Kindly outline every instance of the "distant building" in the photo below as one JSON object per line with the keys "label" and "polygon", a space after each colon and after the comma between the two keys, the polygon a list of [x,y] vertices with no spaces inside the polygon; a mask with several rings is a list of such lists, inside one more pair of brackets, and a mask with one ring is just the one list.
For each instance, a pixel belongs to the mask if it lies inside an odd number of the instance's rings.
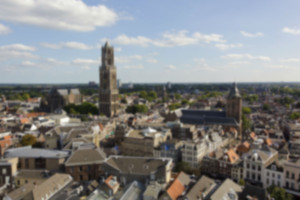
{"label": "distant building", "polygon": [[182,123],[198,125],[221,125],[225,128],[230,128],[232,127],[237,128],[239,133],[241,133],[241,123],[242,99],[239,93],[236,83],[234,83],[232,88],[231,89],[227,99],[226,111],[202,110],[186,110],[182,109],[180,114],[179,116]]}
{"label": "distant building", "polygon": [[237,122],[239,125],[239,133],[241,133],[241,127],[242,119],[241,121],[242,111],[242,99],[238,89],[236,83],[234,83],[227,98],[226,111],[226,116],[230,118],[234,118]]}
{"label": "distant building", "polygon": [[97,85],[95,81],[90,81],[89,83],[88,81],[88,86],[91,87],[96,87]]}
{"label": "distant building", "polygon": [[57,89],[55,88],[51,90],[46,98],[42,100],[40,107],[41,107],[41,110],[48,112],[53,112],[60,109],[61,109],[65,108],[63,107],[69,104],[80,104],[82,101],[82,97],[80,93],[79,89]]}
{"label": "distant building", "polygon": [[119,104],[118,99],[119,91],[118,93],[117,82],[117,70],[115,65],[114,64],[114,50],[112,46],[107,42],[106,43],[102,49],[102,64],[100,68],[100,79],[99,100],[99,113],[105,115],[109,117],[115,116],[118,112]]}
{"label": "distant building", "polygon": [[172,87],[172,86],[171,82],[167,82],[167,89],[171,89]]}
{"label": "distant building", "polygon": [[122,87],[122,83],[121,79],[118,79],[117,82],[117,87],[120,88]]}

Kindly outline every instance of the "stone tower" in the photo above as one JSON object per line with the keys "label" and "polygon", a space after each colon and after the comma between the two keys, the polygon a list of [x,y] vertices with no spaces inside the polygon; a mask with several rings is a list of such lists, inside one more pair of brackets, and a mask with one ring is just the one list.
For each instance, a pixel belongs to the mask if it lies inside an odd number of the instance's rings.
{"label": "stone tower", "polygon": [[109,117],[115,116],[118,112],[119,103],[118,102],[118,94],[119,94],[117,86],[117,72],[116,68],[114,64],[114,50],[112,46],[107,42],[106,42],[104,46],[102,48],[102,63],[99,70],[100,71],[99,75],[100,77],[99,98],[99,115],[103,114]]}
{"label": "stone tower", "polygon": [[242,118],[241,120],[242,114],[242,99],[238,89],[236,83],[233,83],[233,85],[231,89],[230,90],[228,97],[227,96],[226,113],[227,117],[231,117],[235,119],[239,125],[239,134],[241,134],[242,122]]}

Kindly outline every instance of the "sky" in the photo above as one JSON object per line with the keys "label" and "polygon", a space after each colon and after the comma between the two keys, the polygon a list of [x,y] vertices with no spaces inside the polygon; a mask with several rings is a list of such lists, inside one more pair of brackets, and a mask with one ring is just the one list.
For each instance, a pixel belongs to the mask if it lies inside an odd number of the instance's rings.
{"label": "sky", "polygon": [[99,82],[100,50],[107,40],[114,48],[118,79],[124,83],[191,82],[207,83],[218,82],[292,82],[300,80],[300,0],[294,0],[163,0],[43,0],[0,0],[0,83],[87,83],[91,81]]}

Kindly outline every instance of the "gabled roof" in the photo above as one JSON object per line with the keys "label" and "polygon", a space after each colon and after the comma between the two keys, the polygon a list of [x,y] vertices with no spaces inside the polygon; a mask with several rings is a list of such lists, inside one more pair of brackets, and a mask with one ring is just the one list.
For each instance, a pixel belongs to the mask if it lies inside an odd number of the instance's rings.
{"label": "gabled roof", "polygon": [[105,163],[121,173],[128,173],[144,175],[148,175],[157,171],[159,168],[164,167],[172,162],[172,159],[168,158],[161,158],[145,157],[141,157],[121,156],[110,156],[110,157],[106,159]]}
{"label": "gabled roof", "polygon": [[86,165],[97,164],[103,163],[106,157],[105,153],[101,150],[99,148],[95,148],[89,149],[89,148],[87,149],[79,149],[72,153],[72,154],[65,163],[65,166],[69,167],[70,166]]}
{"label": "gabled roof", "polygon": [[216,124],[232,126],[237,126],[239,125],[235,119],[234,118],[226,117],[226,113],[223,111],[212,111],[194,110],[180,110],[182,111],[182,115],[180,119],[181,122],[183,123],[200,125],[201,124],[206,124],[211,125]]}
{"label": "gabled roof", "polygon": [[233,149],[229,149],[231,150],[228,150],[226,154],[227,154],[228,158],[228,160],[230,163],[234,163],[239,160],[239,157]]}
{"label": "gabled roof", "polygon": [[205,198],[213,189],[217,186],[214,180],[204,175],[196,182],[196,183],[192,188],[187,194],[186,197],[190,200],[199,199],[203,197]]}
{"label": "gabled roof", "polygon": [[167,193],[172,200],[176,200],[187,188],[191,181],[190,176],[183,172],[180,172],[177,176],[175,180],[173,182],[169,187],[167,190]]}
{"label": "gabled roof", "polygon": [[14,148],[8,149],[6,150],[4,156],[7,157],[12,157],[31,158],[64,158],[68,156],[69,154],[69,152],[56,150],[43,149],[35,148],[30,147],[32,146],[27,146],[25,147]]}
{"label": "gabled roof", "polygon": [[230,179],[226,179],[217,189],[210,197],[211,200],[231,199],[238,199],[238,192],[239,194],[242,190],[242,187],[237,184],[231,180]]}

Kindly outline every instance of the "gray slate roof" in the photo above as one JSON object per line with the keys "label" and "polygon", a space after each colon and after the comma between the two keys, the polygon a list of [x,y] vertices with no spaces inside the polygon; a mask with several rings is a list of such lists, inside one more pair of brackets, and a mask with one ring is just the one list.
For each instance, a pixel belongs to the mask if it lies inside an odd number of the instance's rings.
{"label": "gray slate roof", "polygon": [[202,197],[203,196],[204,198],[217,186],[214,180],[210,178],[206,177],[208,176],[203,175],[196,183],[187,194],[186,197],[190,200],[198,199]]}
{"label": "gray slate roof", "polygon": [[236,120],[234,118],[226,117],[226,112],[222,111],[214,111],[194,110],[182,110],[182,115],[180,119],[181,122],[183,123],[199,125],[204,125],[202,124],[211,125],[217,124],[221,125],[238,126],[238,124]]}
{"label": "gray slate roof", "polygon": [[32,148],[31,146],[27,146],[25,147],[16,148],[8,149],[6,150],[4,155],[6,158],[9,157],[30,158],[64,158],[68,156],[70,152],[55,150],[42,149],[36,148]]}
{"label": "gray slate roof", "polygon": [[74,166],[83,165],[98,164],[102,163],[105,159],[106,157],[105,153],[98,148],[94,148],[90,149],[79,149],[72,153],[72,154],[65,163],[65,166]]}
{"label": "gray slate roof", "polygon": [[110,156],[106,161],[105,163],[116,169],[118,171],[122,173],[126,173],[143,174],[148,175],[152,172],[154,172],[160,168],[163,167],[169,163],[173,160],[169,158],[160,158],[144,157],[116,156]]}

